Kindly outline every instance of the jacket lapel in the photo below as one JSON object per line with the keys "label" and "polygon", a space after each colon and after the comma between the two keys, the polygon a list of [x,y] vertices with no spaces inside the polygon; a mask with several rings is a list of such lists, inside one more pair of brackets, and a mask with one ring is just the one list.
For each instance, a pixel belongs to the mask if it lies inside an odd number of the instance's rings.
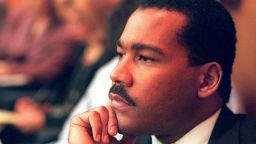
{"label": "jacket lapel", "polygon": [[[210,137],[209,144],[239,144],[239,132],[240,122],[239,118],[241,117],[235,115],[225,106],[223,106],[220,114],[215,125],[211,136]],[[151,136],[143,136],[137,138],[135,144],[151,144]]]}
{"label": "jacket lapel", "polygon": [[151,144],[152,143],[151,136],[139,136],[141,137],[137,137],[136,140],[135,144]]}
{"label": "jacket lapel", "polygon": [[238,144],[239,142],[239,130],[240,122],[238,116],[234,115],[226,106],[223,106],[220,114],[215,125],[211,136],[209,142],[209,144],[229,144],[227,143],[234,144]]}

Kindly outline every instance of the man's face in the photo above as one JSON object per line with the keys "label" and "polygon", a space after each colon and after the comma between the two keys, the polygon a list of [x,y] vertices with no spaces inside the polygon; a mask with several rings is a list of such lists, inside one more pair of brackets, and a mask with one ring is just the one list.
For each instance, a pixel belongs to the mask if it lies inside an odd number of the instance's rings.
{"label": "man's face", "polygon": [[[194,109],[197,104],[199,98],[197,93],[199,88],[199,67],[193,67],[189,66],[188,57],[188,52],[182,45],[178,43],[176,35],[186,23],[186,17],[180,13],[157,9],[148,8],[146,9],[139,9],[134,12],[128,21],[123,33],[118,43],[117,50],[120,57],[119,62],[111,74],[113,85],[117,85],[122,88],[114,88],[110,90],[111,106],[116,114],[120,131],[127,134],[131,134],[140,135],[144,134],[167,135],[174,131],[179,132],[179,128],[186,123],[195,111]],[[128,100],[119,95],[127,95],[132,101]],[[119,90],[123,88],[125,90]]]}

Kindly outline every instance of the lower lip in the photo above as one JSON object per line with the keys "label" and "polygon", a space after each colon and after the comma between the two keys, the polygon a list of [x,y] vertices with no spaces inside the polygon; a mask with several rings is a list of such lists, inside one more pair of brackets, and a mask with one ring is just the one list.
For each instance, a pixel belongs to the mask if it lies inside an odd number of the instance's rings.
{"label": "lower lip", "polygon": [[111,107],[114,109],[122,109],[130,107],[131,106],[126,103],[122,101],[116,100],[111,100]]}

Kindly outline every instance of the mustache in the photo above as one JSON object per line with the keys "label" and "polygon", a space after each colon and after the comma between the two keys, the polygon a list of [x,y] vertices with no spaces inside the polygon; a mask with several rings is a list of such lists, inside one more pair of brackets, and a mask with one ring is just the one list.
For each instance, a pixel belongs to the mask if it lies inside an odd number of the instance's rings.
{"label": "mustache", "polygon": [[115,84],[110,88],[109,93],[109,94],[112,93],[116,94],[120,96],[126,100],[130,105],[135,106],[136,106],[136,104],[132,99],[130,95],[129,95],[124,87],[125,86]]}

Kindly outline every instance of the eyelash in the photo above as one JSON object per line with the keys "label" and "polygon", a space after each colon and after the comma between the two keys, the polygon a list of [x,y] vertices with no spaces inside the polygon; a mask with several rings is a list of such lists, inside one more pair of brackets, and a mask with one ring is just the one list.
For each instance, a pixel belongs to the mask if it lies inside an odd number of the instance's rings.
{"label": "eyelash", "polygon": [[[142,55],[138,55],[136,59],[140,61],[147,62],[153,62],[156,61],[152,58],[150,58],[146,56]],[[117,56],[120,58],[118,59],[122,58],[124,54],[120,52],[117,52]]]}
{"label": "eyelash", "polygon": [[146,56],[140,55],[138,56],[138,60],[146,62],[153,62],[155,60]]}

